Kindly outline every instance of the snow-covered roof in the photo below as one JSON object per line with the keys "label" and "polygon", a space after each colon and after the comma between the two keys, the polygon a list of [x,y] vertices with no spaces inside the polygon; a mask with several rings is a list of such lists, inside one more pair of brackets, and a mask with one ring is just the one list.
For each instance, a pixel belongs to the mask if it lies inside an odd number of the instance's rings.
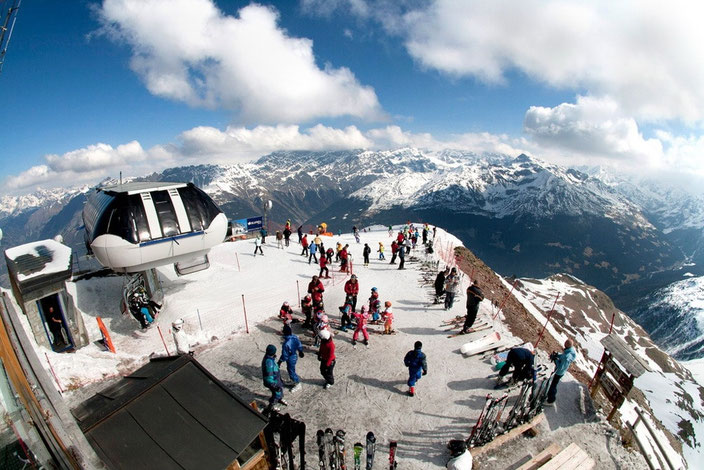
{"label": "snow-covered roof", "polygon": [[47,240],[37,241],[7,249],[5,252],[6,257],[14,266],[14,270],[17,274],[17,280],[21,282],[40,277],[67,271],[71,270],[71,256],[72,252],[71,248],[54,240],[49,239]]}
{"label": "snow-covered roof", "polygon": [[170,182],[129,182],[131,183],[120,184],[102,188],[98,188],[104,191],[111,191],[119,193],[137,194],[138,193],[155,190],[167,190],[186,186],[188,183]]}

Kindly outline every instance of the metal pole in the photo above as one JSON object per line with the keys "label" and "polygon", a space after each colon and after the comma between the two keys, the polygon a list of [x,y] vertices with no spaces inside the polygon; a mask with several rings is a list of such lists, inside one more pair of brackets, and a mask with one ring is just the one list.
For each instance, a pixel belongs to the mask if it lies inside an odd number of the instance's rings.
{"label": "metal pole", "polygon": [[615,319],[616,312],[613,312],[611,321],[610,325],[609,334],[613,333],[612,332],[613,327],[614,323],[614,319]]}
{"label": "metal pole", "polygon": [[170,357],[170,354],[168,348],[166,344],[161,330],[159,325],[157,325],[157,328],[163,344],[164,346],[168,357]]}
{"label": "metal pole", "polygon": [[653,438],[660,452],[663,456],[671,470],[675,470],[675,467],[671,461],[670,461],[669,457],[660,443],[655,434],[654,431],[648,422],[644,417],[639,407],[635,407],[636,412],[647,429]]}
{"label": "metal pole", "polygon": [[249,334],[248,322],[247,317],[245,301],[245,297],[243,293],[242,295],[242,299],[244,316],[246,329],[246,333]]}
{"label": "metal pole", "polygon": [[510,290],[505,296],[498,310],[494,316],[492,317],[492,321],[495,320],[501,311],[505,303],[508,299],[510,295],[515,287],[518,281],[516,278]]}
{"label": "metal pole", "polygon": [[[637,444],[639,447],[647,463],[650,470],[656,470],[650,459],[647,454],[647,452],[643,444],[635,431],[635,426],[630,424],[631,423],[626,422],[627,427],[631,432],[635,439]],[[636,421],[635,425],[637,423],[637,419]]]}

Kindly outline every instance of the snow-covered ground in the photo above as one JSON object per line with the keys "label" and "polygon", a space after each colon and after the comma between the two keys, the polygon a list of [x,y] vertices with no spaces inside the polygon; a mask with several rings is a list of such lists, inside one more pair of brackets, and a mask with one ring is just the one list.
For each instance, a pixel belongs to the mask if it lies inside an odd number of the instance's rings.
{"label": "snow-covered ground", "polygon": [[[356,244],[352,235],[322,238],[327,248],[339,241],[350,244],[354,271],[358,275],[360,286],[358,309],[366,300],[372,287],[378,287],[381,300],[393,302],[396,335],[371,334],[369,348],[351,345],[351,333],[338,332],[335,338],[337,348],[336,383],[330,390],[323,389],[314,347],[298,324],[293,328],[306,344],[306,356],[299,360],[298,372],[302,379],[302,390],[284,396],[290,404],[285,411],[306,422],[308,429],[308,465],[317,461],[312,437],[318,428],[346,429],[349,442],[362,441],[367,431],[374,430],[378,439],[378,462],[384,462],[389,439],[398,440],[399,469],[443,468],[448,456],[445,445],[449,439],[466,437],[494,383],[492,365],[482,356],[467,358],[458,353],[462,343],[481,337],[491,330],[450,338],[442,321],[464,314],[464,295],[460,295],[450,312],[430,303],[434,274],[423,271],[423,261],[432,263],[461,243],[454,237],[438,229],[435,254],[428,257],[420,249],[412,253],[403,272],[389,264],[391,237],[384,227],[372,227],[371,231],[361,233],[361,244]],[[68,400],[73,406],[106,384],[100,383],[140,366],[151,355],[176,351],[169,331],[172,320],[184,317],[187,333],[197,342],[196,357],[216,376],[246,399],[264,404],[269,395],[261,383],[260,364],[267,344],[281,345],[280,322],[275,317],[282,302],[288,300],[298,313],[298,301],[318,267],[301,256],[298,243],[279,250],[273,237],[268,236],[263,255],[253,256],[254,244],[251,240],[223,244],[212,249],[209,270],[178,278],[170,267],[159,270],[166,302],[153,328],[140,332],[136,321],[119,313],[122,277],[95,278],[68,284],[93,341],[101,338],[94,317],[103,317],[118,353],[110,353],[94,342],[72,354],[57,354],[40,348],[40,358],[48,357]],[[584,423],[585,419],[577,405],[584,386],[568,379],[561,387],[557,408],[547,413],[546,431]],[[403,356],[420,339],[428,356],[429,374],[420,380],[415,398],[406,396],[407,369],[403,366]],[[582,444],[600,468],[639,468],[643,458],[622,448],[604,450],[597,444]],[[331,279],[325,279],[325,307],[333,320],[339,319],[338,308],[344,298],[343,286],[347,276],[334,265],[330,266]],[[363,267],[361,252],[365,242],[373,249],[370,267]],[[387,261],[377,261],[375,251],[381,241],[387,248]],[[488,301],[481,304],[480,318],[488,318],[492,308]],[[521,341],[510,337],[499,322],[493,327],[510,341]]]}

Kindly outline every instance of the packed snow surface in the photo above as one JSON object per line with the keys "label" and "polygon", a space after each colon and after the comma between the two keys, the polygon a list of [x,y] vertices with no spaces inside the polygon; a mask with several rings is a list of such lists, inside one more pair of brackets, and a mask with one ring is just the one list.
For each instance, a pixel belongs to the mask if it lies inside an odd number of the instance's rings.
{"label": "packed snow surface", "polygon": [[[351,332],[335,331],[336,355],[335,386],[325,391],[312,339],[296,323],[293,330],[303,340],[306,355],[298,361],[298,373],[302,379],[302,389],[294,393],[286,391],[284,397],[290,405],[282,410],[307,423],[308,466],[318,463],[313,440],[318,428],[345,429],[348,442],[363,441],[367,430],[377,435],[377,462],[385,462],[389,439],[397,440],[399,469],[442,469],[448,458],[446,443],[450,438],[467,438],[488,393],[495,393],[492,366],[486,356],[463,357],[458,350],[464,343],[481,338],[492,330],[448,338],[450,328],[442,323],[464,313],[464,290],[470,281],[464,277],[459,295],[450,312],[432,302],[432,282],[438,257],[449,254],[460,241],[439,229],[433,255],[428,256],[420,248],[411,252],[404,271],[389,263],[391,235],[384,227],[372,227],[370,231],[361,233],[361,243],[356,243],[352,235],[322,238],[327,248],[339,241],[350,244],[354,271],[359,278],[358,309],[366,302],[372,287],[378,288],[382,302],[390,299],[395,316],[393,335],[380,335],[381,325],[371,325],[370,346],[351,345]],[[320,270],[301,255],[301,247],[293,241],[290,247],[278,249],[274,237],[267,237],[263,255],[254,256],[254,242],[249,240],[219,245],[210,252],[211,268],[182,278],[166,267],[159,270],[166,302],[154,326],[142,332],[131,316],[119,314],[123,277],[94,278],[69,284],[69,291],[83,314],[92,341],[100,339],[95,317],[102,316],[118,352],[112,355],[94,342],[72,354],[57,354],[38,347],[42,360],[48,357],[69,402],[74,406],[106,386],[106,379],[115,378],[143,364],[151,354],[174,354],[175,346],[169,331],[172,320],[183,318],[198,360],[242,397],[264,407],[269,394],[262,384],[260,366],[267,344],[275,344],[280,352],[282,323],[276,317],[282,302],[289,301],[300,319],[298,299],[304,295],[310,278]],[[585,422],[577,404],[583,385],[566,379],[553,412],[546,413],[548,430]],[[415,398],[406,395],[408,374],[402,359],[419,339],[428,358],[429,373],[419,381]],[[348,277],[334,262],[330,267],[331,279],[324,279],[326,312],[337,322],[344,297],[343,286]],[[586,447],[599,468],[639,468],[623,462],[643,462],[637,454]],[[365,242],[373,249],[370,266],[363,267],[361,252]],[[487,300],[481,304],[479,318],[491,323],[491,305]],[[508,344],[523,342],[509,335],[498,321],[494,326]],[[381,241],[387,248],[387,260],[378,261],[375,251]],[[281,375],[288,380],[284,364]]]}

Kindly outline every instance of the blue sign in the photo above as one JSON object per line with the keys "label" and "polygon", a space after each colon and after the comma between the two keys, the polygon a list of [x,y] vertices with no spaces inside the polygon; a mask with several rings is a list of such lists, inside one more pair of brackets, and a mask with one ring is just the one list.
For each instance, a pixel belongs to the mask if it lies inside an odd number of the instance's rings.
{"label": "blue sign", "polygon": [[262,216],[257,216],[259,217],[255,217],[244,219],[237,219],[232,221],[232,234],[240,234],[258,230],[262,228]]}

